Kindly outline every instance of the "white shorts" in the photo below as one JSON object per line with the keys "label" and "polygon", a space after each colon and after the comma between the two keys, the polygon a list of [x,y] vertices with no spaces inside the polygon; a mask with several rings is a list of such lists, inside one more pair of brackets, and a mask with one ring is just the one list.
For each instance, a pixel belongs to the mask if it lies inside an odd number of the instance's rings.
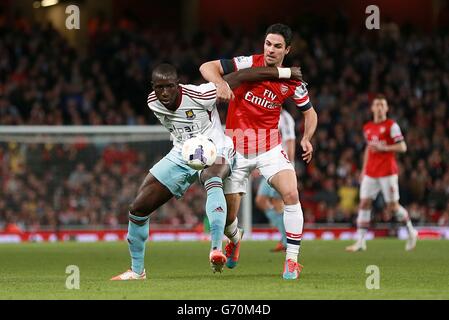
{"label": "white shorts", "polygon": [[294,171],[294,168],[292,164],[288,159],[287,155],[283,149],[281,144],[264,153],[254,156],[246,157],[236,151],[235,162],[232,170],[232,174],[224,181],[224,194],[246,193],[249,174],[255,169],[259,169],[260,172],[269,183],[271,178],[272,177],[279,172],[285,170],[290,170]]}
{"label": "white shorts", "polygon": [[365,175],[362,180],[360,188],[360,199],[375,199],[380,191],[382,193],[383,197],[386,203],[390,203],[399,200],[398,175],[393,175],[384,177],[376,178],[370,177]]}

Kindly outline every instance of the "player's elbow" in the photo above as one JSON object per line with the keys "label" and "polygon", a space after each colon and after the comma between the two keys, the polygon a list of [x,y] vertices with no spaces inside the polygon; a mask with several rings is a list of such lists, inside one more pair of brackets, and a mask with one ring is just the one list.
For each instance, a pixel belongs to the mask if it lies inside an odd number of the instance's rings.
{"label": "player's elbow", "polygon": [[199,68],[200,73],[201,73],[203,76],[206,71],[207,73],[208,65],[211,62],[207,62],[202,64],[201,65]]}
{"label": "player's elbow", "polygon": [[219,69],[217,68],[216,61],[210,61],[202,64],[199,69],[200,73],[204,76],[203,77],[210,73],[211,72],[219,72]]}

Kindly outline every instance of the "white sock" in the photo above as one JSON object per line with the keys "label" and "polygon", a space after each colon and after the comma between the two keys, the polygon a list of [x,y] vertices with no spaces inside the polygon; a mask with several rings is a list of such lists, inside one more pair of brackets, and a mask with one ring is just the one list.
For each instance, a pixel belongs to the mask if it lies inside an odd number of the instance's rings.
{"label": "white sock", "polygon": [[400,221],[401,221],[405,223],[408,232],[410,235],[412,231],[413,232],[414,229],[410,218],[409,217],[408,211],[402,206],[399,206],[399,208],[395,215],[399,222]]}
{"label": "white sock", "polygon": [[284,208],[284,217],[283,217],[287,240],[286,257],[287,260],[290,259],[297,262],[299,253],[302,236],[304,219],[303,216],[303,212],[299,202],[294,205],[285,205]]}
{"label": "white sock", "polygon": [[366,241],[365,238],[368,231],[368,229],[366,228],[358,228],[357,231],[357,242],[362,243],[365,241]]}
{"label": "white sock", "polygon": [[240,238],[240,231],[238,227],[238,218],[236,217],[234,221],[232,223],[225,227],[224,234],[235,244],[237,244],[239,242]]}
{"label": "white sock", "polygon": [[359,209],[358,213],[357,222],[357,242],[362,243],[365,241],[365,238],[369,227],[371,211],[369,210]]}

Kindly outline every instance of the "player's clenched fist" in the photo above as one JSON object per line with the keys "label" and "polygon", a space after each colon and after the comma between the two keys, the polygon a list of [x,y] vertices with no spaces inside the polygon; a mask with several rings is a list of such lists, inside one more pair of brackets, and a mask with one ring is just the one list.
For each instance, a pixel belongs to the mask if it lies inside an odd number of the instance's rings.
{"label": "player's clenched fist", "polygon": [[224,82],[216,83],[216,94],[217,104],[223,103],[227,103],[232,99],[234,99],[234,94],[233,92],[227,83],[228,82],[222,81]]}

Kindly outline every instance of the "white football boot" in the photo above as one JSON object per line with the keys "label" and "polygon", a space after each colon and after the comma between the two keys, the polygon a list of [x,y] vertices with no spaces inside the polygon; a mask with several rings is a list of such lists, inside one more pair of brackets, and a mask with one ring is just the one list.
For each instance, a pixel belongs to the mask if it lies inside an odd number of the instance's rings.
{"label": "white football boot", "polygon": [[410,251],[414,249],[416,247],[416,243],[418,239],[418,231],[414,229],[412,230],[414,231],[410,232],[410,233],[407,240],[405,249],[406,251]]}
{"label": "white football boot", "polygon": [[129,270],[110,279],[110,280],[114,281],[118,281],[137,280],[142,280],[146,279],[146,273],[144,268],[143,272],[139,275],[130,269]]}
{"label": "white football boot", "polygon": [[349,252],[365,251],[367,250],[366,241],[357,241],[357,242],[350,246],[346,247],[346,249],[345,250]]}

